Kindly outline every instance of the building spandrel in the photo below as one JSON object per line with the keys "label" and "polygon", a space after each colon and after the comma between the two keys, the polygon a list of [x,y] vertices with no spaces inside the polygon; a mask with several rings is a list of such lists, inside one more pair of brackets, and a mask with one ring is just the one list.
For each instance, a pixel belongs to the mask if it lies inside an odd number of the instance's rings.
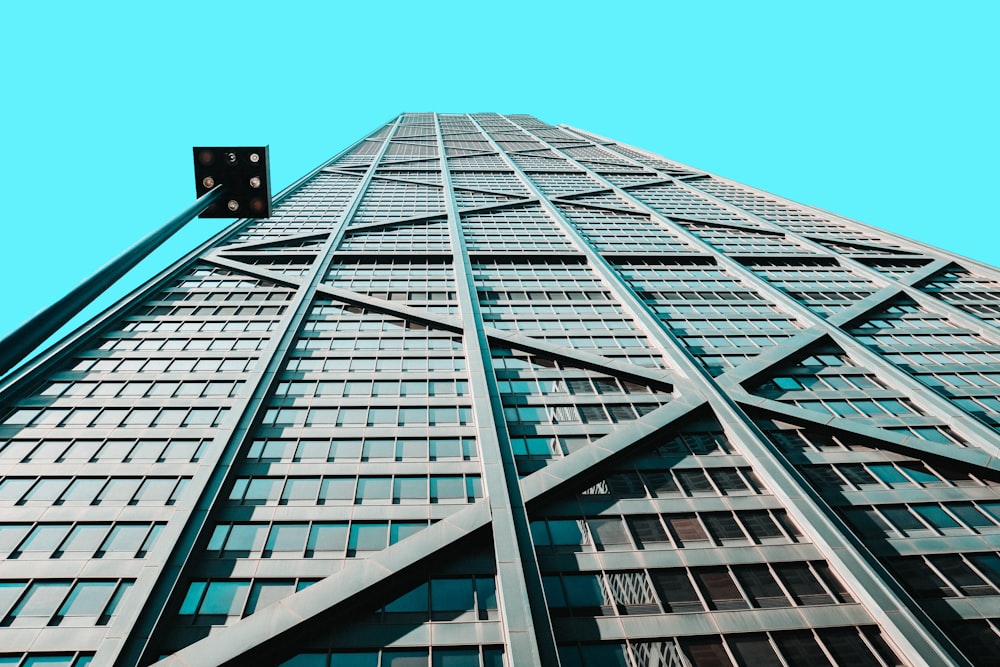
{"label": "building spandrel", "polygon": [[276,197],[271,218],[239,220],[90,323],[5,378],[0,393],[0,665],[243,665],[410,667],[817,665],[992,665],[1000,654],[1000,300],[994,268],[575,129],[522,115],[406,113],[380,127]]}

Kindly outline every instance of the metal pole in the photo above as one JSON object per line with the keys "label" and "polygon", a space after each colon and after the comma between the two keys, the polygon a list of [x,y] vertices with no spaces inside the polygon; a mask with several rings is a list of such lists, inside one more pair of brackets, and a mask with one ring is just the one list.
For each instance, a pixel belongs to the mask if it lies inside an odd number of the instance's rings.
{"label": "metal pole", "polygon": [[0,376],[18,363],[115,282],[123,276],[188,222],[217,200],[223,193],[224,185],[220,184],[201,197],[171,220],[139,241],[56,302],[38,313],[0,341]]}

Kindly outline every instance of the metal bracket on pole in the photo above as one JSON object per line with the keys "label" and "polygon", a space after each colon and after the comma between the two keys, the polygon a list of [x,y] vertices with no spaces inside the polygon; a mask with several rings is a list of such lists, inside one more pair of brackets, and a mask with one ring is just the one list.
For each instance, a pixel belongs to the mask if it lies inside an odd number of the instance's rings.
{"label": "metal bracket on pole", "polygon": [[196,184],[198,199],[188,207],[161,227],[139,241],[56,302],[38,313],[0,341],[0,377],[16,365],[102,293],[196,216],[218,218],[269,217],[271,204],[267,151],[265,147],[218,148],[195,147],[194,152]]}

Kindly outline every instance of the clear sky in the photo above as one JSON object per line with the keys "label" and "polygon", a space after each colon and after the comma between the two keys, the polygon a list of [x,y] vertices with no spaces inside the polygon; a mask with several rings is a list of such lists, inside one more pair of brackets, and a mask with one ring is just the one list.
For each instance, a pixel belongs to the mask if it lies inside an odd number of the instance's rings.
{"label": "clear sky", "polygon": [[[224,2],[36,2],[0,7],[0,60],[3,64],[2,143],[3,229],[0,244],[0,336],[8,332],[194,200],[191,146],[269,144],[275,192],[401,111],[530,113],[547,122],[586,129],[808,204],[816,205],[995,265],[1000,263],[1000,215],[994,201],[1000,174],[997,94],[1000,86],[999,2],[636,2]],[[87,312],[94,314],[227,223],[196,220]]]}

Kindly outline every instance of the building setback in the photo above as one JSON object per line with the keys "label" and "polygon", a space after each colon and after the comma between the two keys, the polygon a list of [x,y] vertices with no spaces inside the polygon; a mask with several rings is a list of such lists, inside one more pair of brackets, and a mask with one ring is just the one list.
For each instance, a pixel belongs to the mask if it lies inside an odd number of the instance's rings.
{"label": "building setback", "polygon": [[1000,277],[994,268],[575,129],[551,126],[527,115],[406,113],[392,120],[277,196],[272,218],[239,221],[0,384],[0,666],[283,665],[290,667],[611,667],[751,665],[1000,665]]}

